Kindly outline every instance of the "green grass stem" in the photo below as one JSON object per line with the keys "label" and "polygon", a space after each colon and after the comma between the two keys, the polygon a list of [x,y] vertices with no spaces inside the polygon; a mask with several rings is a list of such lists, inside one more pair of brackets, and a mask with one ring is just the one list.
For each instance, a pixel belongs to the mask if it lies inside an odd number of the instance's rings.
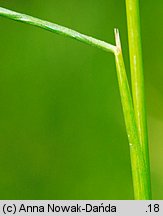
{"label": "green grass stem", "polygon": [[134,110],[132,98],[129,86],[124,63],[123,58],[120,40],[119,34],[118,30],[115,30],[115,36],[116,40],[117,52],[115,55],[115,57],[119,87],[121,98],[121,100],[124,116],[129,143],[130,153],[131,162],[132,176],[134,192],[134,195],[135,199],[143,199],[143,200],[148,198],[147,183],[145,180],[146,174],[146,170],[144,158],[139,139]]}
{"label": "green grass stem", "polygon": [[128,33],[129,45],[130,63],[131,73],[132,89],[133,101],[138,132],[143,155],[145,161],[146,171],[146,175],[144,181],[147,181],[148,193],[147,199],[151,199],[151,193],[150,172],[149,158],[148,139],[147,125],[146,116],[145,104],[144,91],[144,81],[143,68],[142,53],[141,40],[140,25],[139,4],[139,0],[126,0],[126,9],[127,15]]}

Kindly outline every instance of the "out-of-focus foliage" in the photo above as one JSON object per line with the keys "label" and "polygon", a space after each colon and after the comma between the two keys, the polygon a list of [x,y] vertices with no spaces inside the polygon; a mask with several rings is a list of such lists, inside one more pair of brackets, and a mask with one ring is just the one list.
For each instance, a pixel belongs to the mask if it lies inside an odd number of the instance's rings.
{"label": "out-of-focus foliage", "polygon": [[[114,56],[99,50],[80,43],[45,31],[31,26],[0,18],[1,33],[0,38],[0,57],[1,61],[0,68],[0,173],[0,199],[133,199],[129,152],[116,76]],[[25,1],[16,0],[12,1],[1,1],[1,6],[58,23],[95,37],[114,43],[113,28],[117,26],[120,30],[127,71],[129,72],[126,22],[125,7],[125,1],[115,0],[85,0],[81,1],[73,0],[66,1],[62,0],[33,0]],[[145,79],[149,131],[153,199],[163,199],[163,176],[162,169],[163,159],[162,155],[163,149],[162,141],[163,137],[163,99],[162,70],[163,65],[162,56],[162,41],[163,29],[159,27],[162,25],[162,10],[163,2],[158,0],[156,5],[151,1],[140,1]]]}

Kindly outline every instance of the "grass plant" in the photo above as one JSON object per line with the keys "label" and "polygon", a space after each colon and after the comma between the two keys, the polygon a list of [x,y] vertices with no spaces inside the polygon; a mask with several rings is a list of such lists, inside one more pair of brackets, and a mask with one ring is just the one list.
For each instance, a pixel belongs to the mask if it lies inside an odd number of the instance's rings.
{"label": "grass plant", "polygon": [[116,44],[114,45],[92,37],[83,34],[63,26],[46,21],[24,14],[20,13],[0,7],[0,15],[7,18],[39,27],[52,32],[75,39],[89,45],[94,46],[107,52],[110,52],[114,54],[115,58],[120,93],[122,106],[129,143],[131,162],[133,185],[134,191],[134,195],[135,199],[151,199],[150,184],[149,166],[148,145],[146,121],[144,97],[144,90],[143,71],[142,67],[141,44],[140,34],[139,13],[139,8],[137,0],[126,0],[128,24],[129,45],[130,49],[131,76],[132,78],[132,95],[129,86],[124,63],[119,33],[118,29],[115,29],[115,40]]}

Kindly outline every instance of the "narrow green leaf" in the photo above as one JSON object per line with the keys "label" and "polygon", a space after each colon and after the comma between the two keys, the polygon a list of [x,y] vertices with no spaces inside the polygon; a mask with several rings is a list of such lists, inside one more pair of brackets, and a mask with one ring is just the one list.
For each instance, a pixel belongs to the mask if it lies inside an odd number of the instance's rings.
{"label": "narrow green leaf", "polygon": [[36,26],[49,31],[62,35],[75,39],[84,43],[87,44],[94,46],[106,51],[114,53],[116,48],[115,46],[108,43],[94,38],[80,33],[78,32],[63,26],[46,21],[40,19],[27,15],[13,11],[0,7],[0,16],[1,16],[14,20]]}

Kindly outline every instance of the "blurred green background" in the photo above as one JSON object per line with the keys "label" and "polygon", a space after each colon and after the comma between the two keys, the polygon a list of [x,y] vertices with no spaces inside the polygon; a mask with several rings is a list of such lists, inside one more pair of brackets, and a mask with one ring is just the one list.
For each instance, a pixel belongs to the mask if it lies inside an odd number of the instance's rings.
{"label": "blurred green background", "polygon": [[[114,56],[76,41],[27,25],[2,18],[0,18],[0,115],[0,199],[133,199],[130,163],[128,143],[124,124],[115,68]],[[140,0],[145,80],[150,148],[153,199],[163,199],[163,93],[163,75],[162,71],[163,63],[162,58],[163,42],[162,14],[163,0],[154,1],[150,0],[146,1]],[[129,76],[129,68],[125,4],[124,0],[68,0],[31,0],[25,1],[17,0],[9,1],[0,0],[1,6],[61,24],[87,34],[109,42],[114,43],[113,29],[117,26],[120,30],[126,66]]]}

